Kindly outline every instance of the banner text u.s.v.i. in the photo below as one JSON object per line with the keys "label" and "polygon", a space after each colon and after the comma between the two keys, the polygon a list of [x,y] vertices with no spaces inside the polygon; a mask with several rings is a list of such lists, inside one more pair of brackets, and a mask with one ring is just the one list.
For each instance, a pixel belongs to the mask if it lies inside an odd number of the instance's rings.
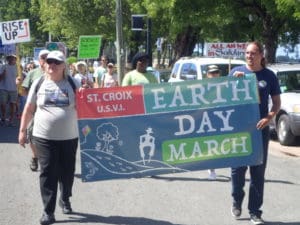
{"label": "banner text u.s.v.i.", "polygon": [[255,76],[248,76],[244,78],[223,77],[214,79],[206,79],[199,81],[193,81],[140,86],[135,86],[95,89],[87,89],[77,93],[77,100],[78,120],[80,139],[82,178],[84,182],[100,180],[149,176],[168,173],[181,172],[215,168],[233,167],[245,165],[254,165],[262,163],[262,143],[261,132],[256,129],[256,124],[259,119],[258,96]]}

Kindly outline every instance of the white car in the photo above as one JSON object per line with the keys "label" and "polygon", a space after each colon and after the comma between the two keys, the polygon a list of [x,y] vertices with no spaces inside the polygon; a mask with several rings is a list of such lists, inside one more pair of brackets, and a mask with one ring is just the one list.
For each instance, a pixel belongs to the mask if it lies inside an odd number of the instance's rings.
{"label": "white car", "polygon": [[283,145],[294,145],[299,138],[300,134],[300,64],[274,64],[267,67],[270,69],[277,75],[282,93],[281,96],[281,107],[279,112],[276,116],[273,121],[270,125],[271,131],[276,132],[279,142]]}
{"label": "white car", "polygon": [[187,80],[201,80],[202,78],[206,78],[207,68],[210,65],[216,65],[218,66],[220,70],[221,76],[227,76],[232,68],[245,64],[245,61],[241,60],[231,59],[218,58],[196,57],[183,57],[178,60],[174,65],[168,82],[175,82]]}

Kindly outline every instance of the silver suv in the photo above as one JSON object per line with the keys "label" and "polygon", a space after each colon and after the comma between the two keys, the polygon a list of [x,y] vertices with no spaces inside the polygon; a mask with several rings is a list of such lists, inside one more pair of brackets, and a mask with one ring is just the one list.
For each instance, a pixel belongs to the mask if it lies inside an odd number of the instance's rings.
{"label": "silver suv", "polygon": [[280,144],[285,145],[295,145],[298,136],[300,136],[300,64],[274,64],[267,67],[270,69],[277,75],[282,92],[281,97],[281,108],[279,112],[273,121],[270,125],[270,127],[277,135]]}
{"label": "silver suv", "polygon": [[228,59],[220,58],[195,57],[192,58],[190,57],[183,57],[178,60],[174,65],[168,82],[175,82],[187,80],[201,80],[202,78],[206,78],[207,68],[210,65],[216,65],[218,66],[220,70],[221,76],[227,76],[232,68],[245,64],[245,61],[241,60]]}

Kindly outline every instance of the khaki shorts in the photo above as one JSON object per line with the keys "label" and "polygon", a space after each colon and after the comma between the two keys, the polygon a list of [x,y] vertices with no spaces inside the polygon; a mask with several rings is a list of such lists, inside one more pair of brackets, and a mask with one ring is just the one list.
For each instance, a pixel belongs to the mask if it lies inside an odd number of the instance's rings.
{"label": "khaki shorts", "polygon": [[12,103],[17,103],[17,99],[18,95],[17,91],[10,91],[4,90],[0,90],[0,102],[1,104]]}

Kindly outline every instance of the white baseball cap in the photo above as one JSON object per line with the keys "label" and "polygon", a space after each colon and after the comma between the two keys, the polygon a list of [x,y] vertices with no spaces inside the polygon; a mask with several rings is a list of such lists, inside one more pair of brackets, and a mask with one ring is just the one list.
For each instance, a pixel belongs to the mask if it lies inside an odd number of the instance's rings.
{"label": "white baseball cap", "polygon": [[64,55],[61,51],[55,50],[53,51],[52,51],[48,54],[47,59],[47,60],[49,59],[53,59],[57,60],[61,62],[65,62],[66,60],[65,56]]}
{"label": "white baseball cap", "polygon": [[39,56],[37,57],[42,58],[42,56],[47,55],[51,52],[50,51],[46,49],[42,49],[39,53]]}

